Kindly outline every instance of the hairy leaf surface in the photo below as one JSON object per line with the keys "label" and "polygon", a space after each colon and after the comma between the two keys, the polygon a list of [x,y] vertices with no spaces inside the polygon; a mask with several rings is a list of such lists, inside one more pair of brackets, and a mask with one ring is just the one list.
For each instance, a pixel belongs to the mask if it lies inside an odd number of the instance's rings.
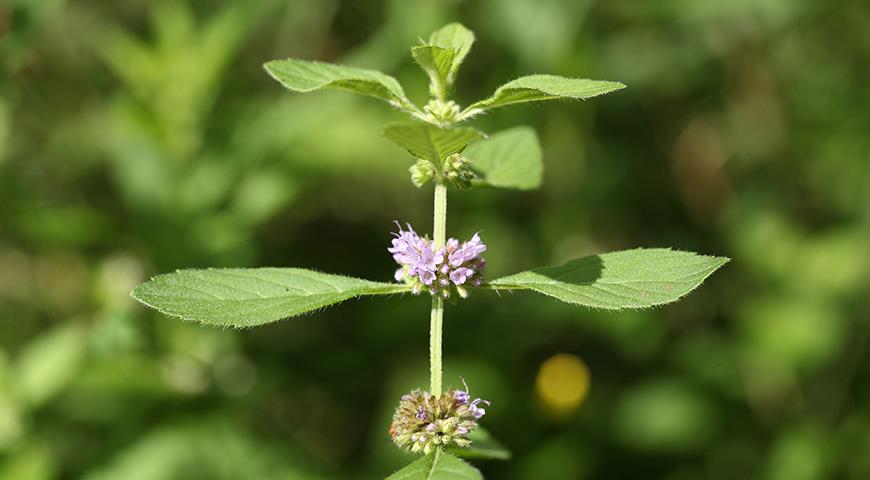
{"label": "hairy leaf surface", "polygon": [[420,458],[407,466],[389,476],[386,480],[483,480],[481,473],[475,468],[462,460],[450,454],[437,449],[432,453]]}
{"label": "hairy leaf surface", "polygon": [[432,161],[438,166],[449,155],[463,151],[470,143],[486,137],[483,133],[475,129],[467,127],[444,129],[428,124],[408,122],[390,125],[382,132],[384,136],[416,157]]}
{"label": "hairy leaf surface", "polygon": [[408,288],[404,285],[383,283],[295,268],[259,268],[255,269],[226,269],[182,270],[172,273],[159,275],[136,287],[130,294],[137,300],[168,315],[217,326],[248,327],[269,323],[315,310],[355,297],[406,292]]}
{"label": "hairy leaf surface", "polygon": [[474,184],[505,188],[513,188],[526,190],[540,187],[543,172],[542,151],[535,131],[529,127],[522,126],[509,129],[495,134],[486,139],[472,144],[465,150],[464,155],[469,160],[472,167],[478,175]]}
{"label": "hairy leaf surface", "polygon": [[407,98],[399,82],[393,77],[378,71],[320,62],[295,59],[269,61],[264,66],[269,74],[287,88],[293,91],[304,93],[325,89],[342,90],[378,98],[398,107],[412,110],[417,108]]}
{"label": "hairy leaf surface", "polygon": [[415,60],[428,75],[438,90],[443,94],[447,92],[454,82],[459,68],[470,50],[475,38],[472,32],[459,23],[451,23],[432,33],[427,44],[412,47],[412,55]]}
{"label": "hairy leaf surface", "polygon": [[624,84],[618,82],[570,78],[552,75],[539,74],[521,77],[505,84],[498,88],[491,97],[477,102],[467,107],[464,113],[470,115],[486,110],[517,103],[546,100],[561,99],[587,99],[625,88]]}
{"label": "hairy leaf surface", "polygon": [[724,257],[701,256],[695,253],[656,248],[658,249],[637,249],[590,256],[572,260],[560,266],[538,268],[495,280],[489,284],[496,289],[530,289],[569,303],[604,309],[644,308],[676,301],[697,287],[712,273],[730,260]]}

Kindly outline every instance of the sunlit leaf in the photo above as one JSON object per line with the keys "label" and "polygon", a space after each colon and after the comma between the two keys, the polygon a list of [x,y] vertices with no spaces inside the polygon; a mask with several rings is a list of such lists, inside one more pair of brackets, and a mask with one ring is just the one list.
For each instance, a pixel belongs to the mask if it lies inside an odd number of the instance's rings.
{"label": "sunlit leaf", "polygon": [[443,94],[452,86],[459,68],[470,50],[475,38],[472,32],[459,23],[451,23],[432,33],[427,44],[412,47],[412,55],[415,60],[429,76],[438,91]]}
{"label": "sunlit leaf", "polygon": [[386,480],[482,480],[483,478],[479,471],[474,467],[454,456],[437,449],[434,452],[419,459],[389,476]]}
{"label": "sunlit leaf", "polygon": [[701,256],[695,253],[656,248],[658,249],[637,249],[590,256],[572,260],[558,267],[542,267],[494,280],[489,284],[496,289],[530,289],[569,303],[605,309],[644,308],[676,301],[700,285],[705,279],[730,260],[724,257]]}
{"label": "sunlit leaf", "polygon": [[470,432],[468,436],[472,443],[469,447],[464,448],[452,446],[447,449],[448,452],[462,458],[470,459],[491,460],[509,460],[512,454],[499,442],[492,437],[490,433],[481,427],[478,427]]}
{"label": "sunlit leaf", "polygon": [[543,172],[542,153],[535,131],[528,127],[516,127],[495,134],[488,138],[472,144],[465,150],[464,155],[470,162],[472,167],[478,175],[475,184],[506,188],[514,188],[526,190],[540,187]]}
{"label": "sunlit leaf", "polygon": [[463,116],[471,116],[482,111],[516,103],[535,101],[559,99],[587,99],[625,88],[624,84],[618,82],[570,78],[552,75],[545,75],[540,74],[521,77],[505,84],[498,88],[491,97],[477,102],[471,105],[463,112]]}
{"label": "sunlit leaf", "polygon": [[451,68],[451,77],[455,77],[455,74],[469,52],[475,40],[474,33],[463,25],[455,22],[447,25],[433,32],[430,36],[429,43],[444,48],[450,48],[455,52],[453,56],[453,62]]}
{"label": "sunlit leaf", "polygon": [[260,268],[256,269],[227,269],[183,270],[157,276],[135,288],[130,294],[139,301],[168,315],[212,325],[239,327],[248,327],[269,323],[315,310],[355,297],[405,292],[409,289],[404,285],[383,283],[295,268]]}
{"label": "sunlit leaf", "polygon": [[397,123],[389,126],[382,132],[384,136],[416,157],[429,160],[438,165],[449,155],[463,151],[470,143],[485,137],[483,133],[475,129],[466,127],[462,128],[444,129],[428,124],[407,122],[409,123]]}
{"label": "sunlit leaf", "polygon": [[374,97],[385,101],[395,106],[406,109],[416,109],[407,98],[399,82],[393,77],[378,71],[320,62],[295,59],[269,61],[264,66],[268,73],[290,90],[303,93],[326,89],[342,90]]}

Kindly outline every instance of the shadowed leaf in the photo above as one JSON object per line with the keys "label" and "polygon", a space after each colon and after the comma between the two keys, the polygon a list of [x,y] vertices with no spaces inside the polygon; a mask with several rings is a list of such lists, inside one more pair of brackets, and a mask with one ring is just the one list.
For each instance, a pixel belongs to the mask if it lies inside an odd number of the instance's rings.
{"label": "shadowed leaf", "polygon": [[486,137],[483,133],[475,129],[467,127],[463,128],[443,129],[428,124],[407,122],[409,123],[398,123],[388,126],[383,132],[383,136],[387,138],[416,157],[432,161],[439,166],[447,156],[463,151],[468,144]]}
{"label": "shadowed leaf", "polygon": [[492,460],[509,460],[512,455],[503,445],[492,437],[490,433],[481,427],[477,427],[468,434],[469,438],[473,441],[469,447],[463,448],[452,446],[447,449],[448,452],[462,458],[469,459]]}
{"label": "shadowed leaf", "polygon": [[705,256],[693,253],[666,249],[636,249],[590,256],[572,260],[558,267],[542,267],[495,280],[489,284],[496,289],[530,289],[569,303],[604,309],[644,308],[676,301],[697,287],[712,273],[730,260],[726,258]]}

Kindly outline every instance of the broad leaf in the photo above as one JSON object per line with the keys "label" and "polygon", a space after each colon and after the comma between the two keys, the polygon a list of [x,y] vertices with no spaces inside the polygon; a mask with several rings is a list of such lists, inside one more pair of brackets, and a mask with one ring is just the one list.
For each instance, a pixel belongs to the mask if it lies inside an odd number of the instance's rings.
{"label": "broad leaf", "polygon": [[260,268],[256,269],[228,269],[182,270],[172,273],[159,275],[136,287],[130,294],[137,300],[168,315],[218,326],[248,327],[269,323],[315,310],[355,297],[405,292],[409,289],[404,285],[377,282],[295,268]]}
{"label": "broad leaf", "polygon": [[490,98],[472,104],[462,113],[465,118],[472,116],[485,110],[516,103],[556,99],[587,99],[625,88],[624,84],[618,82],[571,78],[552,75],[539,75],[526,76],[513,80],[499,87]]}
{"label": "broad leaf", "polygon": [[471,144],[463,154],[469,161],[478,176],[474,184],[506,188],[514,188],[526,190],[540,187],[543,172],[542,153],[535,131],[529,127],[516,127],[495,134],[484,140]]}
{"label": "broad leaf", "polygon": [[412,47],[412,56],[428,75],[438,91],[443,95],[451,88],[459,68],[470,50],[475,38],[472,32],[459,23],[451,23],[432,33],[427,44]]}
{"label": "broad leaf", "polygon": [[605,309],[644,308],[676,301],[697,287],[713,272],[729,261],[726,257],[704,256],[689,252],[675,251],[668,249],[635,249],[624,251],[590,256],[570,261],[561,266],[538,268],[495,280],[489,284],[495,289],[530,289],[569,303]]}
{"label": "broad leaf", "polygon": [[447,25],[437,30],[430,35],[429,44],[445,48],[449,48],[454,51],[453,60],[451,68],[451,77],[455,79],[455,75],[471,48],[475,40],[474,33],[463,25],[455,22]]}
{"label": "broad leaf", "polygon": [[463,151],[468,144],[485,137],[483,133],[475,129],[466,127],[460,128],[444,129],[428,124],[407,122],[409,123],[397,123],[387,127],[381,134],[416,157],[432,161],[437,165],[441,165],[442,161],[449,155]]}
{"label": "broad leaf", "polygon": [[479,427],[477,427],[468,434],[473,443],[468,447],[464,448],[452,446],[447,449],[448,452],[462,458],[468,459],[491,460],[509,460],[512,454],[499,442],[492,437],[489,432]]}
{"label": "broad leaf", "polygon": [[399,82],[393,77],[378,71],[320,62],[294,59],[269,61],[264,66],[268,73],[290,90],[305,93],[325,89],[343,90],[374,97],[385,101],[397,107],[409,110],[416,110],[415,106],[407,98]]}
{"label": "broad leaf", "polygon": [[432,453],[420,458],[407,466],[389,476],[386,480],[483,480],[481,473],[474,467],[454,456],[437,449]]}

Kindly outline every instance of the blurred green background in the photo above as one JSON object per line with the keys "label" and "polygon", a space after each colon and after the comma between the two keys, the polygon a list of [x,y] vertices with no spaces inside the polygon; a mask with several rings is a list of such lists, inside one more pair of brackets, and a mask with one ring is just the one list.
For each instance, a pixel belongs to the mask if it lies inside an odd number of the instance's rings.
{"label": "blurred green background", "polygon": [[465,105],[520,74],[547,73],[623,81],[630,88],[589,102],[533,104],[498,110],[474,122],[488,133],[521,123],[536,127],[545,149],[545,186],[534,192],[479,190],[450,193],[449,233],[461,238],[482,230],[490,278],[590,253],[640,246],[671,246],[735,259],[683,302],[663,308],[617,314],[579,309],[534,295],[481,293],[447,310],[445,326],[446,383],[458,386],[462,374],[476,394],[494,401],[483,424],[515,453],[511,463],[477,463],[488,478],[541,480],[598,478],[733,479],[870,479],[870,355],[866,351],[870,320],[870,3],[859,0],[597,1],[593,0],[367,1],[302,0],[282,1],[4,0],[0,3],[0,479],[75,479],[377,479],[411,460],[389,443],[388,419],[400,393],[427,383],[428,300],[406,296],[349,302],[316,314],[244,332],[212,329],[169,319],[134,304],[127,291],[148,276],[187,266],[297,266],[382,280],[390,279],[395,266],[386,251],[394,218],[430,230],[431,188],[416,190],[407,179],[412,158],[377,135],[382,125],[401,116],[375,100],[337,92],[305,96],[287,93],[260,68],[264,61],[291,56],[381,69],[396,76],[418,103],[427,96],[425,77],[412,62],[407,48],[445,22],[462,21],[479,37],[460,75],[456,100]]}

